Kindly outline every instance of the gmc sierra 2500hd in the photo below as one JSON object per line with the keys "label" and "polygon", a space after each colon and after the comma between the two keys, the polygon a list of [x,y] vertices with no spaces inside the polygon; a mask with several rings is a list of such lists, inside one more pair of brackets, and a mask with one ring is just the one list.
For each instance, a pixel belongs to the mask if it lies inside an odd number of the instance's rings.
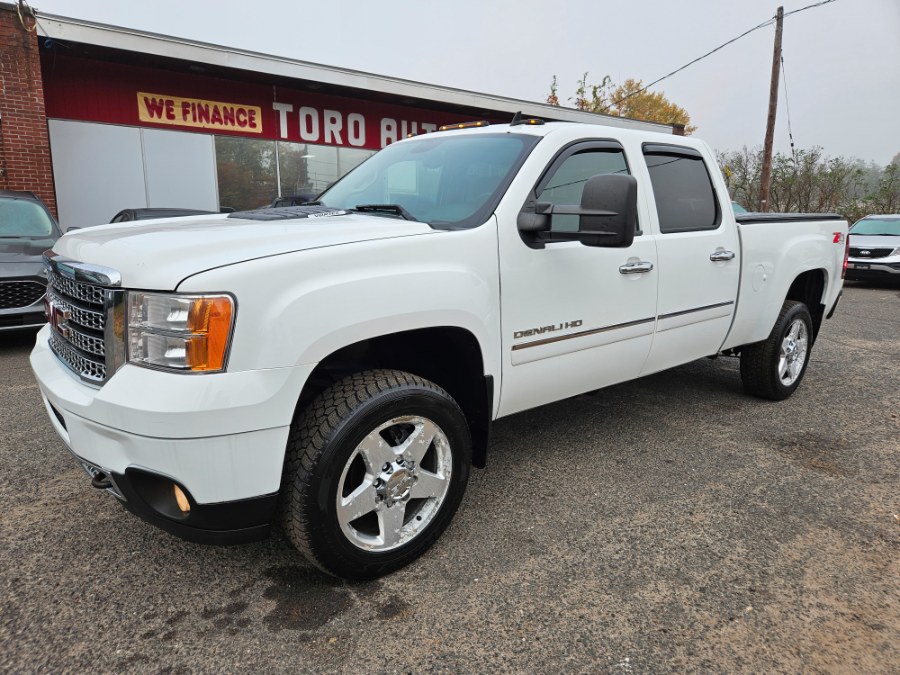
{"label": "gmc sierra 2500hd", "polygon": [[98,488],[108,490],[130,511],[174,534],[197,541],[230,544],[263,538],[279,521],[293,544],[318,567],[337,576],[360,579],[383,575],[417,558],[439,537],[461,503],[471,465],[484,466],[492,419],[720,353],[739,355],[742,383],[749,393],[775,400],[789,397],[801,382],[817,334],[838,301],[846,258],[847,223],[836,215],[733,214],[728,193],[709,147],[695,139],[598,126],[528,121],[514,124],[438,132],[393,143],[347,175],[309,205],[86,229],[64,236],[45,257],[50,288],[46,305],[49,325],[41,330],[30,359],[52,424]]}

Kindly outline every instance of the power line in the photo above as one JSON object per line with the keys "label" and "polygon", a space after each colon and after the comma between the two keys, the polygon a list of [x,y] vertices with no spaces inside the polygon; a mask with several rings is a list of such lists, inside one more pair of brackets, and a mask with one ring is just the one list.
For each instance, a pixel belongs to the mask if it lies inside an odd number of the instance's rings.
{"label": "power line", "polygon": [[[754,32],[775,22],[775,16],[769,19],[748,30],[734,38],[722,44],[710,51],[662,77],[610,104],[612,106],[616,105],[634,96],[643,92],[662,81],[684,70],[690,66],[708,57],[729,45]],[[837,1],[835,0],[823,0],[817,3],[809,5],[799,9],[784,13],[784,17],[810,9],[822,6]]]}
{"label": "power line", "polygon": [[798,9],[783,13],[785,17],[810,9],[819,7],[831,3],[837,0],[821,0],[823,1],[813,4]]}

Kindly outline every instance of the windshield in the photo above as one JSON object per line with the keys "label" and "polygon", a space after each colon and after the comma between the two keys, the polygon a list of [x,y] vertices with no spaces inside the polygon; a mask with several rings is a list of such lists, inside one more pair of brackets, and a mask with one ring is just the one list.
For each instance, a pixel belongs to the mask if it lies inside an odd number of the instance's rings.
{"label": "windshield", "polygon": [[42,206],[32,201],[21,199],[0,199],[0,238],[21,237],[45,237],[54,233],[53,221]]}
{"label": "windshield", "polygon": [[887,216],[879,217],[865,218],[854,224],[850,230],[850,234],[865,235],[887,235],[900,236],[900,216]]}
{"label": "windshield", "polygon": [[[540,137],[510,134],[479,134],[454,136],[449,133],[391,145],[377,153],[344,177],[319,197],[320,203],[330,207],[351,210],[357,207],[370,206],[364,211],[392,217],[404,217],[403,212],[419,221],[452,227],[472,227],[482,224],[492,212],[517,169]],[[401,209],[373,209],[374,205],[394,205]]]}

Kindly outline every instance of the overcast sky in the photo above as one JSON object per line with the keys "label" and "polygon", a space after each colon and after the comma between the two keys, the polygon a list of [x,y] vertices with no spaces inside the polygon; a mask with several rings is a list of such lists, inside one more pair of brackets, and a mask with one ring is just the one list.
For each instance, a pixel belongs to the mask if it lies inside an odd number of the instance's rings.
{"label": "overcast sky", "polygon": [[[451,2],[374,2],[370,0],[154,0],[147,2],[112,0],[33,0],[37,11],[45,12],[417,81],[535,101],[545,100],[553,75],[559,77],[561,102],[574,94],[576,82],[586,70],[592,83],[608,74],[618,81],[632,77],[649,83],[773,16],[779,0],[629,0],[520,0],[513,2],[458,0]],[[783,51],[793,134],[797,148],[821,145],[830,156],[857,157],[883,165],[900,151],[900,0],[838,0],[785,18]],[[689,112],[700,136],[720,151],[762,145],[766,123],[774,25],[757,31],[654,87]],[[783,82],[775,136],[776,150],[789,151]],[[786,12],[810,5],[817,0],[782,0]]]}

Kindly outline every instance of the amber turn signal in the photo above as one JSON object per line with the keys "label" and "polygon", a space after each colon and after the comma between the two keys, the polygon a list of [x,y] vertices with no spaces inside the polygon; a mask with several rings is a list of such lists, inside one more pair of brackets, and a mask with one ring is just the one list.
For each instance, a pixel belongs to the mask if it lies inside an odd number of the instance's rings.
{"label": "amber turn signal", "polygon": [[191,508],[189,500],[181,488],[177,484],[173,484],[173,491],[178,508],[185,514],[189,513]]}

